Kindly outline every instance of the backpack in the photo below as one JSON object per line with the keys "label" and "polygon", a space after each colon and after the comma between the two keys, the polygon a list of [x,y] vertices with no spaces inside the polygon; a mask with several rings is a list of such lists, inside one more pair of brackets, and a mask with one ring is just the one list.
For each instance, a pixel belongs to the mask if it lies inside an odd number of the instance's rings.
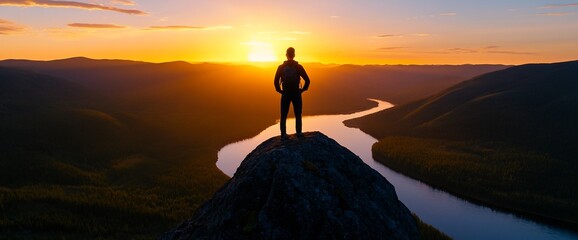
{"label": "backpack", "polygon": [[299,92],[300,82],[300,76],[298,70],[298,64],[294,63],[294,64],[289,63],[285,63],[283,67],[281,78],[282,88],[283,86],[283,91],[289,93],[295,93]]}

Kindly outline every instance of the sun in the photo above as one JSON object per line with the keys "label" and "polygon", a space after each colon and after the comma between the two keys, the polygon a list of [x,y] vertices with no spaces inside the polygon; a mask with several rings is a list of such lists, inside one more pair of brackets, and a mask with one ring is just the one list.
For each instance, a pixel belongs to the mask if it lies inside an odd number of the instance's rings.
{"label": "sun", "polygon": [[251,62],[273,62],[277,61],[277,56],[275,55],[275,51],[272,45],[272,44],[264,42],[246,42],[248,43],[244,43],[249,46],[249,51],[247,56],[247,60]]}

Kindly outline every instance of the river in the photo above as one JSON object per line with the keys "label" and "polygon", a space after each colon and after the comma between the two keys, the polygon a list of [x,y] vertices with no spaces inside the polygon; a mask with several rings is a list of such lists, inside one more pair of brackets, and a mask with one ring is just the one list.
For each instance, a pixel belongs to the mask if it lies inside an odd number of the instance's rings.
{"label": "river", "polygon": [[[360,157],[363,161],[381,174],[394,185],[399,198],[411,211],[415,213],[424,221],[442,231],[455,239],[494,239],[578,239],[578,233],[525,219],[512,214],[477,205],[461,199],[450,194],[433,188],[427,185],[398,173],[373,160],[371,151],[371,147],[377,140],[358,129],[346,127],[343,123],[344,120],[360,117],[392,107],[392,104],[383,101],[371,99],[379,103],[377,107],[364,111],[351,114],[311,116],[303,118],[303,131],[319,131],[336,141]],[[279,125],[278,123],[264,130],[255,137],[227,145],[219,151],[218,156],[217,167],[229,176],[232,176],[246,155],[264,141],[279,134]],[[294,131],[294,119],[288,119],[287,124],[288,132]]]}

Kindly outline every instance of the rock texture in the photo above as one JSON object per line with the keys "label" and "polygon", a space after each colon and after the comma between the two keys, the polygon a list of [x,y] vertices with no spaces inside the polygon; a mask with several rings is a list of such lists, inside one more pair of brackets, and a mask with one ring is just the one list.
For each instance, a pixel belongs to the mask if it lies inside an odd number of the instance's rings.
{"label": "rock texture", "polygon": [[284,140],[279,137],[272,138],[262,143],[246,157],[231,180],[215,194],[212,199],[199,208],[191,219],[184,222],[174,230],[163,235],[161,239],[419,239],[419,234],[416,224],[409,210],[398,200],[393,186],[383,177],[364,163],[356,155],[321,133],[313,132],[300,137],[294,136]]}

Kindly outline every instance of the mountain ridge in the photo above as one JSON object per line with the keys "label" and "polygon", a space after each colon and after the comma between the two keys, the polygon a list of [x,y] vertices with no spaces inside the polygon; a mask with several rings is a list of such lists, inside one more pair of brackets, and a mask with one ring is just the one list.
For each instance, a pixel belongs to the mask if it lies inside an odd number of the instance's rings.
{"label": "mountain ridge", "polygon": [[346,121],[346,125],[359,128],[380,140],[371,148],[375,159],[393,169],[437,187],[472,200],[543,220],[551,220],[565,225],[576,226],[578,222],[578,192],[573,188],[578,182],[575,177],[578,173],[578,124],[578,60],[559,63],[522,65],[482,75],[458,84],[429,97],[360,118]]}
{"label": "mountain ridge", "polygon": [[[404,134],[433,137],[442,134],[453,139],[463,139],[467,137],[483,138],[492,138],[497,131],[490,131],[482,126],[489,123],[474,120],[489,115],[484,112],[501,111],[503,116],[491,116],[504,119],[493,120],[492,124],[497,125],[502,124],[511,124],[498,130],[512,132],[515,128],[518,133],[524,131],[518,128],[538,127],[537,123],[527,127],[516,113],[524,113],[548,122],[553,127],[554,118],[551,114],[559,110],[556,104],[568,105],[569,114],[576,114],[572,105],[576,101],[574,92],[578,87],[578,83],[573,76],[578,76],[578,60],[560,63],[550,64],[528,64],[482,75],[458,84],[430,97],[370,115],[358,120],[349,120],[345,122],[351,126],[358,127],[379,139],[387,135]],[[379,126],[380,118],[389,119],[392,124]],[[500,103],[502,109],[493,108],[489,106]],[[483,130],[473,131],[474,127],[469,125],[473,124]],[[473,115],[465,120],[459,117]],[[443,128],[443,131],[435,130],[435,128]],[[478,110],[470,110],[474,107]],[[375,129],[369,130],[370,126]]]}

